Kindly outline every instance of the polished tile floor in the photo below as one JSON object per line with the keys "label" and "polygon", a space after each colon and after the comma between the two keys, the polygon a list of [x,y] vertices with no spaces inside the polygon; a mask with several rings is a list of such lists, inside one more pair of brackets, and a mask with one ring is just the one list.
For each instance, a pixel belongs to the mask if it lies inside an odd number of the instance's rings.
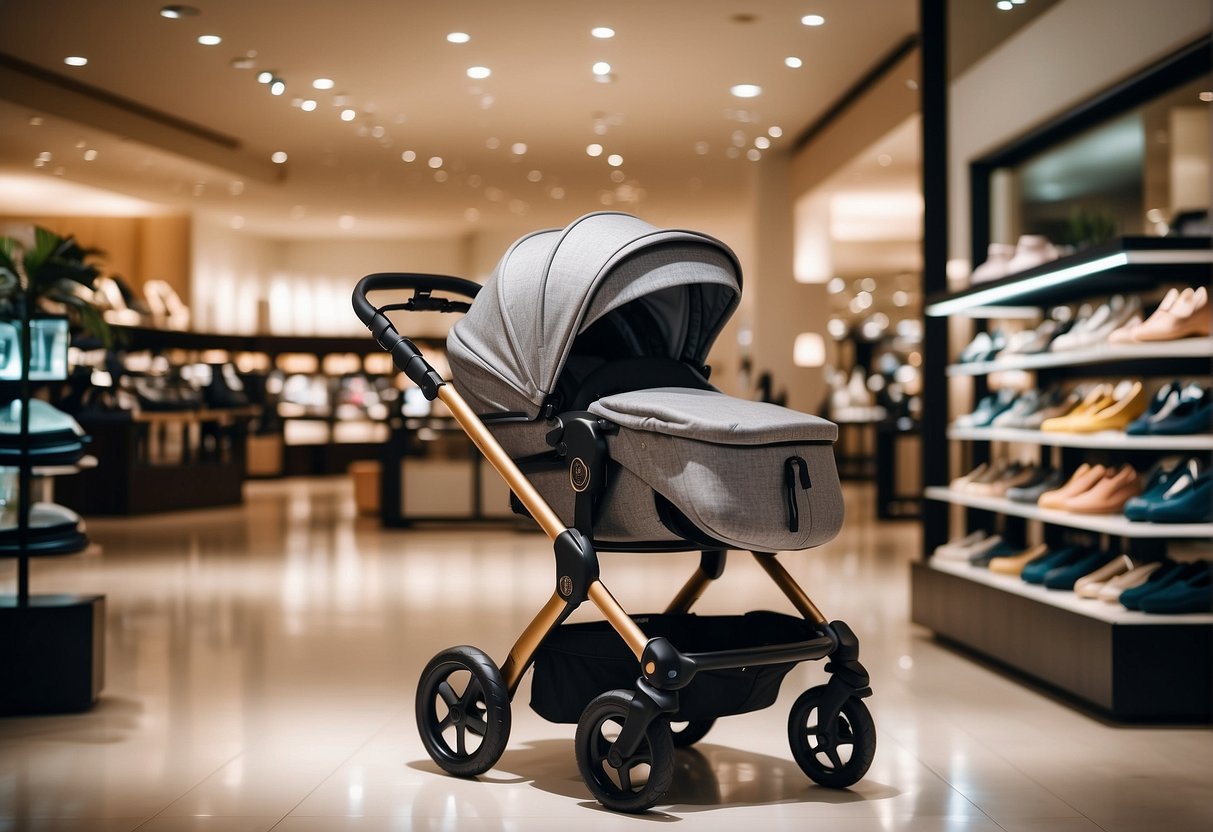
{"label": "polished tile floor", "polygon": [[[909,523],[874,524],[868,491],[850,490],[846,531],[827,547],[782,558],[829,617],[845,619],[859,634],[873,682],[879,745],[869,776],[850,791],[835,792],[811,785],[792,761],[786,742],[786,715],[795,696],[823,677],[819,665],[800,665],[790,674],[774,707],[721,721],[693,751],[679,751],[676,781],[667,802],[643,817],[619,817],[600,810],[578,777],[572,749],[573,726],[548,724],[529,711],[526,681],[515,700],[511,741],[496,769],[474,782],[441,775],[425,754],[414,728],[413,691],[421,669],[432,654],[454,644],[475,644],[499,660],[551,592],[551,552],[541,536],[497,528],[387,531],[356,515],[347,482],[334,479],[251,484],[243,508],[89,522],[102,553],[34,564],[34,592],[103,592],[107,597],[107,679],[101,702],[85,714],[0,720],[0,830],[315,832],[334,830],[612,830],[674,823],[693,830],[782,829],[1010,832],[1206,832],[1213,827],[1213,732],[1194,726],[1113,726],[941,646],[908,622],[907,563],[918,554],[917,528]],[[695,555],[604,556],[603,579],[629,612],[659,611],[691,571]],[[737,554],[696,609],[709,614],[785,606],[757,565]],[[15,568],[4,563],[0,592],[13,592]]]}

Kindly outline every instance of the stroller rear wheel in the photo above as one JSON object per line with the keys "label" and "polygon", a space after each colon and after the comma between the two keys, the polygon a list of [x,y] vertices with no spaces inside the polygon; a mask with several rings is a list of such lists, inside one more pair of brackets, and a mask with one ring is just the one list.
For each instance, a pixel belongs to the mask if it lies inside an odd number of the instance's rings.
{"label": "stroller rear wheel", "polygon": [[821,706],[825,698],[826,686],[822,685],[806,690],[794,703],[789,716],[789,741],[794,758],[806,775],[816,783],[831,788],[847,788],[862,779],[872,762],[876,747],[876,735],[874,722],[864,702],[854,697],[847,699],[833,724],[823,726],[820,722]]}
{"label": "stroller rear wheel", "polygon": [[499,759],[507,743],[511,725],[510,698],[500,670],[486,654],[474,647],[461,646],[448,649],[433,658],[422,673],[416,696],[416,719],[422,741],[431,758],[446,772],[459,776],[475,776],[489,770]]}
{"label": "stroller rear wheel", "polygon": [[704,737],[715,723],[715,719],[701,719],[703,720],[677,721],[671,720],[671,730],[673,745],[678,748],[684,748],[692,746]]}
{"label": "stroller rear wheel", "polygon": [[624,690],[613,690],[600,695],[590,702],[578,723],[575,740],[576,759],[582,776],[594,797],[609,810],[632,813],[644,812],[658,802],[670,788],[674,771],[674,748],[668,723],[664,718],[655,719],[649,725],[639,746],[631,756],[614,763],[610,759],[613,746],[628,716],[633,694]]}

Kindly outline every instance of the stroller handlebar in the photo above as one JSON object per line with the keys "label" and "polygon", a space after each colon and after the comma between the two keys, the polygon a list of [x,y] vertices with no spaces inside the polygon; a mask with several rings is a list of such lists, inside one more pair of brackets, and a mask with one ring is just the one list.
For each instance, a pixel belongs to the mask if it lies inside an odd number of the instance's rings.
{"label": "stroller handlebar", "polygon": [[[358,317],[371,331],[375,339],[383,349],[390,353],[396,366],[421,388],[427,399],[433,400],[444,380],[428,363],[409,339],[399,334],[384,312],[392,310],[452,312],[466,312],[470,304],[431,296],[432,291],[451,293],[474,299],[481,288],[480,284],[461,278],[439,275],[407,273],[377,273],[363,277],[357,284],[352,294],[352,305]],[[377,307],[366,298],[369,292],[383,290],[404,290],[413,289],[413,296],[406,302]]]}

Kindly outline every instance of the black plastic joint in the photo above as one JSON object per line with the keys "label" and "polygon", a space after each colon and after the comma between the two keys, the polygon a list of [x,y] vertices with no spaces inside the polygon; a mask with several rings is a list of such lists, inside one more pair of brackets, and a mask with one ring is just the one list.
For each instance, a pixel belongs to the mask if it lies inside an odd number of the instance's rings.
{"label": "black plastic joint", "polygon": [[647,683],[644,678],[637,679],[636,688],[624,724],[616,741],[608,753],[608,761],[612,766],[621,767],[624,761],[636,753],[649,725],[660,715],[664,713],[672,714],[678,710],[678,694],[672,691],[663,691]]}
{"label": "black plastic joint", "polygon": [[869,674],[859,660],[859,647],[858,638],[847,624],[841,621],[834,621],[829,624],[829,630],[836,640],[836,648],[830,655],[830,660],[823,669],[831,675],[831,682],[835,681],[853,691],[852,695],[866,696],[871,695]]}
{"label": "black plastic joint", "polygon": [[589,588],[599,577],[599,562],[591,541],[575,529],[569,528],[556,537],[553,544],[556,564],[556,590],[569,606],[576,607],[586,600]]}
{"label": "black plastic joint", "polygon": [[411,381],[418,385],[427,400],[432,401],[437,398],[438,390],[445,382],[439,373],[431,367],[412,342],[405,338],[401,338],[391,350],[393,360],[397,367],[401,369]]}
{"label": "black plastic joint", "polygon": [[375,340],[385,351],[391,352],[401,338],[391,322],[385,315],[377,312],[368,325]]}
{"label": "black plastic joint", "polygon": [[835,639],[837,645],[830,658],[836,661],[850,661],[857,660],[859,656],[859,642],[857,636],[844,621],[831,621],[829,627]]}
{"label": "black plastic joint", "polygon": [[656,637],[648,641],[642,655],[641,665],[645,680],[660,690],[671,691],[686,687],[694,677],[697,669],[694,661],[681,654],[665,637]]}

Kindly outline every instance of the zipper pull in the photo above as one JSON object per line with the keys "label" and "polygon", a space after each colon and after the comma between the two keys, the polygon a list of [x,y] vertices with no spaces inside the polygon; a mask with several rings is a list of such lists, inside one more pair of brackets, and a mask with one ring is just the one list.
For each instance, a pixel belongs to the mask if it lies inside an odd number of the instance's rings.
{"label": "zipper pull", "polygon": [[806,462],[800,456],[794,456],[786,459],[784,472],[785,488],[785,499],[787,511],[789,532],[794,533],[798,532],[799,526],[798,509],[796,495],[797,485],[804,490],[811,488],[811,484]]}

